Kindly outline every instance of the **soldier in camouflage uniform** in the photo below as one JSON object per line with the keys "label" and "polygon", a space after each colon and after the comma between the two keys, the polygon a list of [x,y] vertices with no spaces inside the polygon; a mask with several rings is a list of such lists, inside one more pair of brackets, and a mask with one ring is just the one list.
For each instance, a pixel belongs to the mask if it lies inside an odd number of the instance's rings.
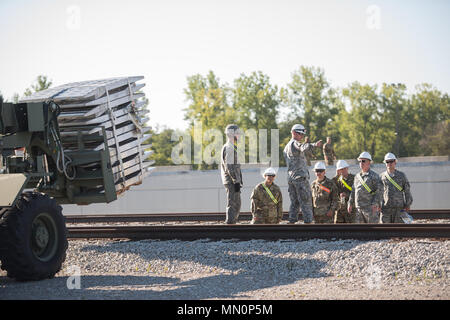
{"label": "soldier in camouflage uniform", "polygon": [[394,154],[388,152],[385,156],[384,160],[387,170],[380,175],[384,187],[384,191],[382,207],[382,223],[405,223],[401,218],[401,210],[408,212],[413,201],[412,194],[411,194],[409,181],[404,173],[395,169],[397,160]]}
{"label": "soldier in camouflage uniform", "polygon": [[311,185],[312,196],[313,204],[313,209],[314,219],[315,223],[333,223],[334,212],[338,205],[338,192],[336,184],[331,180],[327,178],[325,174],[326,168],[325,164],[323,162],[319,162],[315,164],[314,170],[317,178]]}
{"label": "soldier in camouflage uniform", "polygon": [[367,152],[362,152],[358,159],[361,170],[355,177],[354,182],[348,204],[348,213],[350,214],[356,205],[356,212],[355,223],[379,223],[379,213],[381,205],[383,186],[380,178],[378,174],[372,170],[370,170],[370,161],[372,160],[371,155]]}
{"label": "soldier in camouflage uniform", "polygon": [[312,204],[312,196],[309,181],[309,172],[306,164],[305,151],[312,151],[313,147],[322,147],[322,141],[320,140],[313,144],[311,143],[300,143],[306,132],[304,125],[296,124],[292,127],[291,132],[292,138],[287,144],[284,149],[284,155],[288,168],[288,190],[291,202],[289,212],[289,223],[294,223],[298,221],[300,206],[303,216],[304,223],[311,223],[313,219]]}
{"label": "soldier in camouflage uniform", "polygon": [[280,188],[273,182],[275,178],[276,174],[275,170],[273,168],[269,168],[264,172],[263,176],[265,180],[256,186],[253,191],[251,197],[251,210],[253,218],[250,224],[278,224],[282,219],[283,212],[282,199],[282,194]]}
{"label": "soldier in camouflage uniform", "polygon": [[324,158],[326,165],[333,165],[334,161],[335,159],[336,161],[336,155],[334,151],[333,147],[331,143],[331,137],[327,137],[327,141],[323,146],[323,150]]}
{"label": "soldier in camouflage uniform", "polygon": [[332,180],[337,185],[339,198],[339,202],[338,207],[336,211],[334,222],[337,223],[353,223],[355,219],[355,207],[349,215],[347,208],[348,203],[354,181],[354,175],[348,172],[348,163],[344,160],[338,160],[336,167],[336,176]]}
{"label": "soldier in camouflage uniform", "polygon": [[225,224],[235,224],[237,221],[240,213],[241,203],[240,190],[243,184],[240,164],[238,160],[237,149],[236,145],[238,137],[241,135],[238,126],[231,124],[225,129],[225,133],[228,139],[227,143],[223,146],[221,154],[221,177],[227,193],[226,217]]}
{"label": "soldier in camouflage uniform", "polygon": [[[315,159],[315,157],[312,151],[313,150],[306,150],[305,152],[305,156],[308,168],[310,165],[311,167],[311,159]],[[305,143],[310,143],[309,137],[307,135],[305,138]]]}

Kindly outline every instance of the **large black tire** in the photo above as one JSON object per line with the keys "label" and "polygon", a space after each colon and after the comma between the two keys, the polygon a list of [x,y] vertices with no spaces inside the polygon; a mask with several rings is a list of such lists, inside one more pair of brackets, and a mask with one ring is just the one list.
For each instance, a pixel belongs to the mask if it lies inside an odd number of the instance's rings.
{"label": "large black tire", "polygon": [[66,257],[66,251],[68,246],[67,237],[67,231],[61,206],[57,204],[55,200],[44,194],[28,192],[23,194],[17,205],[6,212],[0,220],[0,259],[2,264],[1,269],[6,270],[8,276],[20,281],[39,280],[49,278],[53,278],[56,273],[60,271],[63,263]]}

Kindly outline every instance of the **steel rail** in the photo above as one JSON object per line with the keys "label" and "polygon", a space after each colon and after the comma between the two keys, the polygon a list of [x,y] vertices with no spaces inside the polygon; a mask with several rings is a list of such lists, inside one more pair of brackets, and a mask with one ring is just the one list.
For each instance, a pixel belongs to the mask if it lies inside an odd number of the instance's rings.
{"label": "steel rail", "polygon": [[[66,215],[66,223],[97,223],[102,222],[102,223],[125,222],[148,222],[161,221],[165,222],[172,221],[225,221],[225,213],[158,213],[156,214],[109,214],[97,215],[93,214],[77,215]],[[450,210],[417,210],[409,212],[414,219],[446,219],[450,218]],[[252,217],[250,212],[240,212],[239,219],[244,221],[251,220]],[[286,211],[282,219],[287,220],[288,216]]]}
{"label": "steel rail", "polygon": [[247,225],[181,225],[159,226],[96,226],[80,227],[74,226],[68,227],[68,239],[96,239],[100,238],[141,240],[148,239],[171,240],[175,239],[188,241],[202,239],[220,240],[225,239],[247,240],[256,239],[272,240],[287,239],[311,239],[315,238],[330,239],[367,239],[371,240],[395,238],[429,238],[450,239],[450,224],[319,224]]}

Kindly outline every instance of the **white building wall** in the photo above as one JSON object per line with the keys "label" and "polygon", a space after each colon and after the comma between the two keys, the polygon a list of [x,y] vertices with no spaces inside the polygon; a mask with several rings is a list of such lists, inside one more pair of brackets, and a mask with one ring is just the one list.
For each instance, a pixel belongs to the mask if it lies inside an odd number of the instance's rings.
{"label": "white building wall", "polygon": [[[133,187],[113,202],[109,204],[94,204],[86,206],[64,205],[64,214],[89,214],[158,213],[201,213],[214,212],[221,213],[225,212],[226,196],[225,190],[221,182],[219,170],[201,171],[194,171],[186,170],[174,172],[172,168],[165,172],[153,172],[141,185]],[[410,182],[414,201],[411,209],[415,210],[424,209],[450,209],[450,161],[436,162],[398,163],[397,169],[406,173]],[[241,195],[242,203],[241,212],[250,212],[250,195],[255,185],[263,180],[261,174],[265,168],[246,168],[242,170],[244,185]],[[280,167],[275,182],[281,188],[283,195],[283,209],[288,212],[290,203],[287,187],[287,167]],[[372,169],[378,173],[384,172],[385,164],[373,164]],[[335,174],[335,167],[327,167],[327,177],[332,178]],[[356,165],[351,165],[350,172],[357,173],[360,168]],[[310,169],[310,183],[315,179],[314,173]]]}

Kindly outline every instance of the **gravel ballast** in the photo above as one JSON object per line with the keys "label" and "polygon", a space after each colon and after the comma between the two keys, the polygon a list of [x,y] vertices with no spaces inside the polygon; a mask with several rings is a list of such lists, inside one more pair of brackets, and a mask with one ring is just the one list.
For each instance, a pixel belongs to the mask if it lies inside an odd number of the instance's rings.
{"label": "gravel ballast", "polygon": [[0,270],[0,299],[205,299],[404,299],[449,299],[450,242],[430,239],[365,241],[351,240],[265,241],[261,240],[243,241],[210,241],[206,239],[195,241],[138,241],[70,240],[66,260],[61,271],[54,278],[35,282],[19,282],[6,277],[6,272]]}

